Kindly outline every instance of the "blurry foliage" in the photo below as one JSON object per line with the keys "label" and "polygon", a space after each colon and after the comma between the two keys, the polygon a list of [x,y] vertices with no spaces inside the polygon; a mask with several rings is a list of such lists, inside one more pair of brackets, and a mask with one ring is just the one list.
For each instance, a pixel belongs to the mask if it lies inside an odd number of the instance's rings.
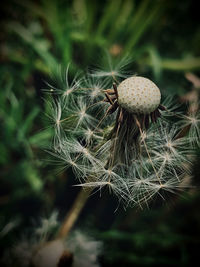
{"label": "blurry foliage", "polygon": [[[124,263],[128,266],[189,266],[196,261],[199,242],[200,230],[198,226],[200,222],[198,211],[198,206],[199,196],[185,194],[183,198],[174,198],[173,202],[167,207],[157,205],[146,211],[134,211],[128,210],[124,218],[118,218],[113,225],[111,229],[99,234],[105,245],[105,254],[103,260],[112,263],[118,263],[121,267]],[[184,214],[184,217],[180,217],[180,214]]]}
{"label": "blurry foliage", "polygon": [[[10,60],[26,65],[31,62],[33,69],[49,73],[58,64],[66,65],[70,62],[73,64],[75,69],[88,65],[88,63],[95,62],[100,51],[107,49],[115,56],[120,53],[124,54],[129,53],[135,58],[137,64],[141,67],[152,68],[157,76],[162,69],[177,70],[200,69],[200,61],[198,48],[199,32],[199,25],[195,25],[195,21],[198,17],[195,9],[194,2],[186,1],[162,1],[158,0],[152,1],[148,0],[138,1],[127,0],[103,1],[78,0],[70,1],[41,1],[37,2],[33,1],[19,1],[15,0],[4,6],[8,16],[4,23],[7,27],[3,27],[9,35],[10,42],[5,44],[4,53]],[[192,22],[184,18],[187,16],[192,18]],[[184,38],[186,33],[188,38]],[[173,46],[173,50],[168,48]],[[190,42],[186,41],[189,37]]]}
{"label": "blurry foliage", "polygon": [[[128,54],[133,60],[132,66],[133,72],[144,76],[151,77],[157,81],[165,94],[174,93],[181,95],[185,94],[191,88],[191,84],[184,78],[184,72],[189,70],[199,74],[200,66],[200,53],[199,49],[200,35],[199,12],[195,1],[130,0],[100,1],[85,0],[61,1],[57,0],[41,1],[10,0],[1,4],[1,29],[0,38],[1,42],[0,55],[1,64],[0,69],[0,128],[0,155],[1,177],[0,202],[1,210],[0,229],[4,229],[8,222],[13,222],[6,235],[1,235],[1,252],[17,238],[32,217],[51,211],[55,206],[59,208],[62,215],[72,202],[77,189],[71,190],[71,180],[65,181],[66,174],[57,176],[51,173],[43,160],[44,156],[43,149],[50,144],[51,129],[47,127],[48,123],[42,118],[42,110],[46,109],[45,101],[42,102],[44,82],[51,73],[55,73],[60,65],[66,67],[70,62],[73,74],[89,65],[97,65],[105,51],[109,51],[112,57],[122,56]],[[120,227],[115,227],[113,211],[116,203],[107,198],[98,200],[98,196],[90,201],[85,212],[86,223],[93,212],[93,207],[98,205],[101,216],[94,212],[103,223],[99,224],[93,219],[94,223],[106,232],[100,235],[109,248],[105,250],[105,254],[102,261],[106,267],[126,259],[126,264],[148,265],[152,264],[181,265],[188,264],[195,251],[191,252],[191,246],[199,244],[199,215],[197,214],[199,198],[198,194],[193,192],[194,197],[190,201],[180,202],[178,208],[169,215],[170,219],[163,219],[160,224],[158,217],[160,210],[141,211],[136,220],[132,217],[135,213],[132,209],[126,213],[121,211],[117,213],[116,224],[126,225],[123,215],[127,217],[130,225],[126,234]],[[156,231],[147,229],[153,225],[157,219]],[[195,173],[196,181],[200,173],[197,167]],[[182,217],[184,213],[189,213],[191,219]],[[176,251],[180,257],[172,260]],[[166,254],[161,252],[164,248],[170,252]],[[167,207],[162,207],[162,212],[166,212]]]}

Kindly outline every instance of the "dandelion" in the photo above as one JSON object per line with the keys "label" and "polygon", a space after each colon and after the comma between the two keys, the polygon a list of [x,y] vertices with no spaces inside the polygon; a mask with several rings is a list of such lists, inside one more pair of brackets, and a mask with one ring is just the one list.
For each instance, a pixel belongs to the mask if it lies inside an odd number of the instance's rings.
{"label": "dandelion", "polygon": [[15,241],[13,246],[7,250],[1,262],[7,266],[17,266],[21,266],[26,267],[30,266],[37,267],[56,267],[69,265],[75,267],[84,266],[99,267],[98,257],[101,252],[102,248],[102,242],[96,240],[88,234],[81,232],[83,231],[77,230],[73,231],[68,238],[49,240],[49,237],[53,235],[53,232],[57,229],[59,225],[58,216],[58,212],[53,212],[49,217],[45,218],[41,218],[39,223],[34,223],[34,226],[27,230],[25,234],[17,240]]}
{"label": "dandelion", "polygon": [[[120,73],[120,65],[114,68],[110,61],[110,70],[92,72],[91,76],[87,75],[86,78],[82,78],[82,83],[67,96],[58,95],[51,108],[53,123],[55,131],[53,148],[49,151],[63,169],[70,167],[80,182],[74,186],[84,187],[80,191],[72,207],[63,222],[54,241],[40,251],[41,255],[47,255],[53,250],[57,251],[55,260],[72,260],[71,256],[64,249],[62,241],[68,234],[73,226],[92,191],[101,193],[104,188],[109,193],[115,195],[123,206],[140,207],[149,206],[153,199],[165,200],[168,195],[177,193],[191,186],[191,169],[195,153],[195,144],[200,144],[199,123],[199,110],[194,114],[183,114],[184,109],[179,110],[180,105],[173,102],[171,98],[161,99],[161,92],[158,86],[148,78],[137,76],[128,77],[124,72]],[[73,247],[70,251],[76,251]],[[77,251],[74,256],[78,255]],[[83,265],[82,261],[79,265]]]}
{"label": "dandelion", "polygon": [[58,212],[56,211],[54,211],[50,216],[49,218],[41,218],[40,226],[38,226],[35,230],[35,234],[40,237],[40,242],[44,242],[44,240],[48,240],[49,235],[52,229],[58,226]]}
{"label": "dandelion", "polygon": [[[173,104],[169,97],[162,101],[160,90],[156,84],[147,78],[139,76],[127,77],[124,72],[120,72],[121,67],[124,67],[124,60],[117,65],[113,65],[109,57],[108,64],[110,69],[105,71],[94,71],[92,75],[82,79],[83,83],[74,95],[73,99],[69,102],[62,99],[64,103],[57,107],[62,108],[62,114],[65,118],[60,118],[60,109],[56,112],[65,134],[64,138],[60,138],[60,151],[50,153],[64,162],[64,166],[71,166],[80,181],[80,186],[101,191],[102,187],[107,187],[111,193],[115,194],[124,205],[148,205],[149,201],[158,195],[164,200],[164,192],[176,192],[182,185],[184,175],[189,174],[194,156],[194,147],[190,144],[200,143],[199,124],[199,112],[193,116],[183,115],[179,109],[180,105]],[[188,133],[181,132],[188,126]],[[125,78],[120,83],[117,78]],[[111,77],[112,81],[106,78]]]}
{"label": "dandelion", "polygon": [[66,244],[68,248],[73,254],[74,255],[73,260],[73,267],[86,266],[96,267],[100,266],[98,261],[98,257],[100,254],[103,246],[102,242],[98,241],[97,241],[88,234],[85,234],[79,230],[76,230],[71,234],[67,243]]}

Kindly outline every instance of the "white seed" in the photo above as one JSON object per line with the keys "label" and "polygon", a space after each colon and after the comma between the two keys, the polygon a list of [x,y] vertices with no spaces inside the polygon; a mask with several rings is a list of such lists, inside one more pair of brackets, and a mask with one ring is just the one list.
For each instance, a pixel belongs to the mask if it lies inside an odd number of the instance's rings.
{"label": "white seed", "polygon": [[148,114],[154,111],[159,106],[161,98],[161,94],[159,88],[152,81],[148,79],[143,77],[135,76],[136,77],[131,77],[126,79],[121,83],[119,85],[117,89],[119,98],[118,99],[119,105],[128,111],[132,113],[143,114]]}

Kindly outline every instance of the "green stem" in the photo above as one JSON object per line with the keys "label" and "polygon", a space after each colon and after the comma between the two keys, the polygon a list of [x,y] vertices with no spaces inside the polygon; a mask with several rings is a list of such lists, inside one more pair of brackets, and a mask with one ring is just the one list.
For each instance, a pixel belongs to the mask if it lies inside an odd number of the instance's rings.
{"label": "green stem", "polygon": [[[167,70],[176,71],[187,71],[191,70],[200,69],[200,58],[198,57],[194,58],[178,59],[161,59],[160,63],[160,67]],[[147,65],[152,67],[154,64],[154,63],[151,59],[147,58],[149,59],[138,61],[142,64]]]}

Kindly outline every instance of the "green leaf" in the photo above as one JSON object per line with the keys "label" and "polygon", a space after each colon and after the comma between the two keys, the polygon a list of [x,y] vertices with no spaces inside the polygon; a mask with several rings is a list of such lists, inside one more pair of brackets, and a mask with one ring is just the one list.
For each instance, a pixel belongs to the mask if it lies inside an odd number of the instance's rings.
{"label": "green leaf", "polygon": [[42,131],[35,134],[30,137],[29,136],[28,142],[29,140],[29,144],[39,147],[45,147],[49,146],[51,137],[52,137],[53,133],[54,132],[50,129],[49,129]]}
{"label": "green leaf", "polygon": [[41,110],[37,107],[36,107],[26,116],[28,117],[25,117],[24,123],[19,127],[18,132],[18,136],[21,141],[28,133],[33,125],[34,120],[40,111]]}

